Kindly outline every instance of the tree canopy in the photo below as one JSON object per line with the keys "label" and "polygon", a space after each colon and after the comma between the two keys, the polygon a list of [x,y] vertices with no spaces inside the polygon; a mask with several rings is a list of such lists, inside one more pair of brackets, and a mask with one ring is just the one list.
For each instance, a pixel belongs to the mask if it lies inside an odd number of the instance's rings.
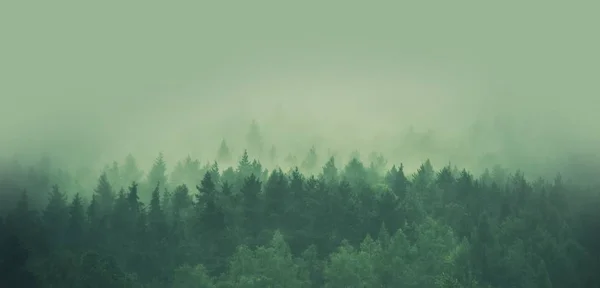
{"label": "tree canopy", "polygon": [[[371,152],[368,163],[363,162],[357,150],[348,162],[332,157],[322,158],[314,146],[301,156],[290,155],[286,161],[295,163],[288,172],[276,166],[269,170],[245,150],[233,167],[210,161],[205,165],[189,156],[171,167],[160,153],[144,177],[131,154],[123,164],[115,162],[99,175],[95,186],[68,192],[46,166],[31,169],[45,169],[45,181],[18,189],[11,186],[0,186],[0,193],[17,195],[14,204],[4,213],[0,222],[0,287],[388,287],[600,287],[600,234],[600,195],[597,189],[569,182],[557,175],[556,179],[531,181],[522,173],[492,167],[479,176],[451,165],[436,168],[426,159],[414,174],[408,174],[402,163],[389,163],[383,155]],[[263,141],[254,122],[248,138],[255,154],[262,153]],[[231,152],[223,139],[215,159],[231,163]],[[265,158],[267,162],[276,160],[275,147]]]}

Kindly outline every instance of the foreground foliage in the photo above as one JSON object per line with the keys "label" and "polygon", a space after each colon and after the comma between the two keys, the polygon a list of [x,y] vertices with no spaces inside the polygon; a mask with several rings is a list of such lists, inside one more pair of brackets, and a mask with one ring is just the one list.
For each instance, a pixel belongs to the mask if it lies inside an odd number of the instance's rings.
{"label": "foreground foliage", "polygon": [[[20,199],[0,223],[1,248],[0,287],[373,287],[599,287],[600,249],[597,203],[600,199],[596,190],[567,185],[558,177],[549,183],[542,180],[531,182],[518,172],[511,175],[495,169],[478,177],[450,166],[435,170],[427,160],[414,175],[406,175],[401,164],[385,172],[381,157],[367,166],[355,158],[341,168],[332,157],[319,172],[311,158],[305,161],[303,170],[318,172],[302,174],[298,168],[285,172],[280,169],[268,171],[245,153],[236,167],[220,170],[217,163],[203,166],[189,158],[178,164],[170,175],[166,174],[166,164],[160,156],[144,180],[131,157],[122,165],[115,164],[101,175],[91,197],[82,197],[88,193],[68,195],[58,185],[45,188],[50,181],[21,193]],[[32,207],[32,197],[48,191],[49,199],[40,211]]]}

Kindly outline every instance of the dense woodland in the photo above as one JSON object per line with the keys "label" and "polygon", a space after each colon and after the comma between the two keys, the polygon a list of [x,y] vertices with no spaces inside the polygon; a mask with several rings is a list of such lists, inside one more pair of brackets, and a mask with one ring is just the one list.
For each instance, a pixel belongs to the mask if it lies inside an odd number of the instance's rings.
{"label": "dense woodland", "polygon": [[[28,169],[14,162],[0,181],[3,215],[0,225],[0,287],[257,287],[447,287],[600,287],[600,196],[599,189],[562,178],[530,180],[521,172],[510,172],[496,167],[476,175],[451,165],[436,168],[426,160],[414,174],[406,171],[401,163],[389,163],[379,154],[362,161],[358,155],[345,162],[333,157],[320,157],[314,148],[304,157],[284,159],[288,168],[267,168],[244,151],[243,155],[233,155],[223,141],[215,161],[208,164],[188,157],[170,167],[161,154],[146,174],[142,172],[133,156],[109,166],[99,175],[94,175],[96,187],[88,187],[77,180],[83,175],[71,175],[45,161]],[[250,144],[257,159],[273,160],[275,151],[263,151]]]}

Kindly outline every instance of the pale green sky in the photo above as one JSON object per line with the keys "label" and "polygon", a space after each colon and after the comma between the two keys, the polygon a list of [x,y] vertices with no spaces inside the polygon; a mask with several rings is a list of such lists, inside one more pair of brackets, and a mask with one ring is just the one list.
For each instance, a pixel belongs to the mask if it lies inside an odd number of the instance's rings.
{"label": "pale green sky", "polygon": [[[0,144],[9,149],[53,149],[108,159],[132,151],[154,155],[159,149],[175,155],[196,149],[206,151],[216,149],[221,138],[247,129],[247,121],[240,127],[223,130],[241,119],[256,118],[269,128],[275,143],[284,143],[283,131],[298,129],[325,137],[329,146],[344,145],[380,135],[383,139],[411,125],[425,129],[433,128],[456,135],[477,120],[485,121],[501,114],[516,122],[518,136],[530,146],[555,144],[565,149],[600,143],[598,107],[599,46],[597,34],[599,4],[589,1],[417,1],[353,1],[1,1],[0,9]],[[164,137],[156,136],[155,128],[161,128]]]}

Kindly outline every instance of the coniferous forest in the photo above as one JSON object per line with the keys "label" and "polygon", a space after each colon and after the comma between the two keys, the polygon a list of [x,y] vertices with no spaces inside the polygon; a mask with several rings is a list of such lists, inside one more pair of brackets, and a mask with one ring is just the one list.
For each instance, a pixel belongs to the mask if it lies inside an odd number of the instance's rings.
{"label": "coniferous forest", "polygon": [[598,36],[600,1],[170,1],[0,1],[0,288],[600,288],[600,43]]}
{"label": "coniferous forest", "polygon": [[3,217],[0,223],[0,287],[16,288],[43,287],[394,287],[599,287],[600,255],[600,195],[597,189],[562,179],[560,175],[549,179],[528,180],[524,173],[493,167],[477,174],[449,164],[436,169],[428,159],[414,172],[407,171],[401,163],[388,163],[382,155],[373,154],[365,161],[356,153],[348,160],[321,156],[313,146],[305,156],[289,157],[279,167],[275,151],[255,153],[275,165],[269,170],[246,152],[234,156],[224,140],[214,160],[204,162],[188,157],[176,163],[168,163],[160,153],[146,174],[138,165],[135,157],[130,155],[122,162],[114,162],[94,177],[95,186],[88,187],[75,176],[51,164],[48,158],[29,168],[14,162],[6,169],[1,184]]}

